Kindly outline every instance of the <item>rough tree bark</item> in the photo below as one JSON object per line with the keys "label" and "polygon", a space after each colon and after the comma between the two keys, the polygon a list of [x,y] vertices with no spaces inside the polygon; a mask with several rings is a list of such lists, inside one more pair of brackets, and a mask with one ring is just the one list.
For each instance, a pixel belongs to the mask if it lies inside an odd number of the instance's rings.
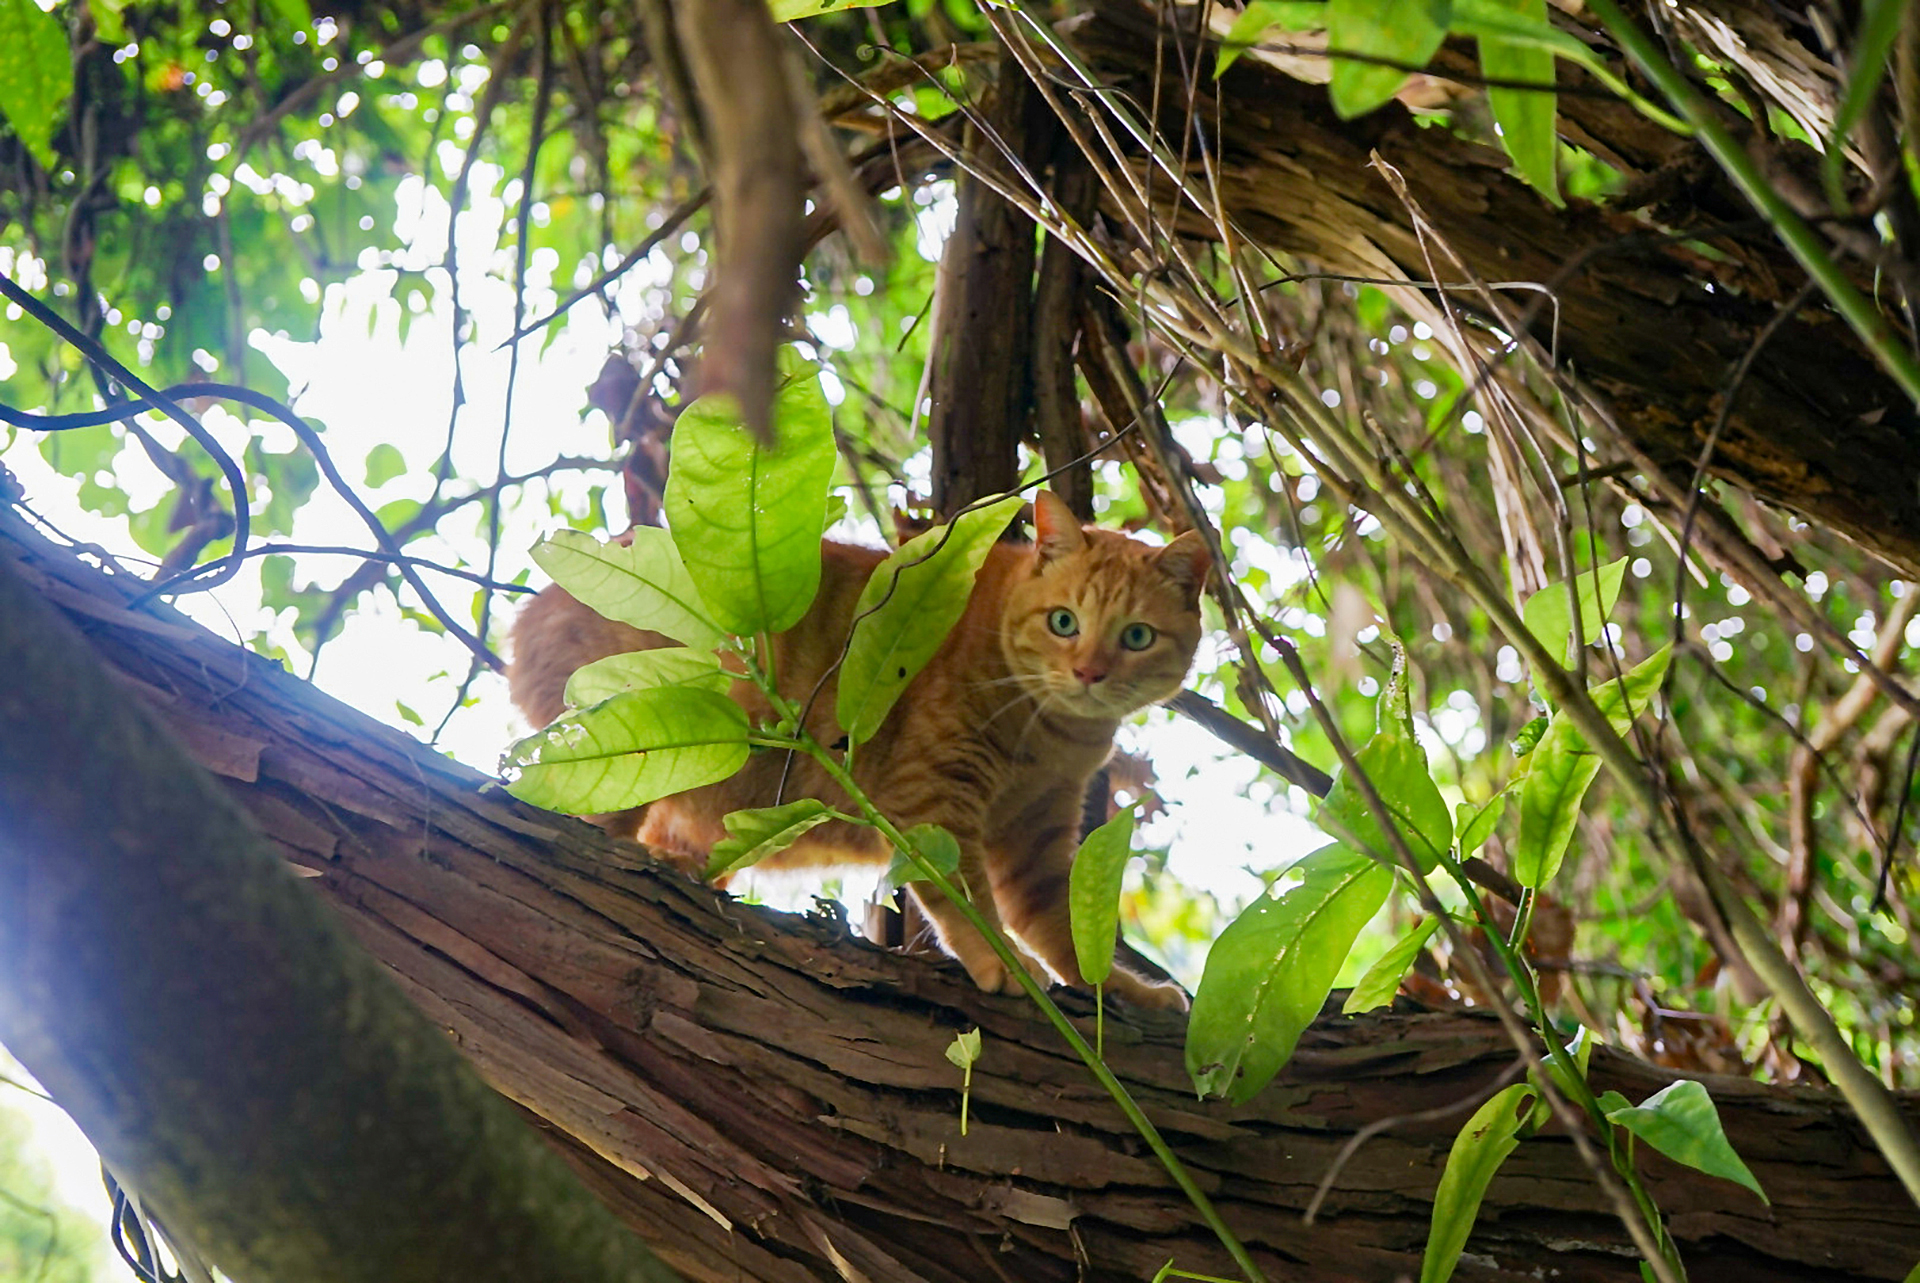
{"label": "rough tree bark", "polygon": [[[519,805],[477,776],[164,610],[127,610],[139,581],[105,576],[0,513],[0,553],[87,635],[125,693],[148,702],[345,922],[497,1090],[519,1105],[608,1203],[690,1279],[1052,1282],[1147,1279],[1164,1261],[1225,1276],[1231,1267],[1107,1100],[1019,1000],[978,994],[954,967],[886,953],[851,938],[837,918],[785,916],[737,904],[583,825]],[[1366,1123],[1478,1099],[1513,1063],[1493,1021],[1466,1013],[1402,1010],[1368,1019],[1324,1018],[1281,1078],[1249,1107],[1195,1102],[1181,1064],[1179,1017],[1130,1015],[1109,1019],[1108,1056],[1274,1279],[1388,1280],[1416,1272],[1437,1174],[1460,1118],[1406,1118],[1359,1149],[1312,1227],[1297,1216],[1341,1145]],[[1712,1087],[1730,1136],[1775,1200],[1768,1208],[1737,1187],[1651,1160],[1651,1181],[1696,1279],[1897,1279],[1920,1257],[1920,1217],[1832,1095],[1717,1079]],[[1526,1141],[1494,1184],[1460,1278],[1636,1279],[1622,1235],[1562,1138]],[[986,1032],[967,1138],[957,1132],[958,1075],[941,1054],[956,1030],[978,1025]],[[1598,1083],[1639,1099],[1671,1076],[1602,1049],[1594,1060]]]}
{"label": "rough tree bark", "polygon": [[0,868],[0,1037],[86,1129],[112,1168],[183,1242],[235,1277],[291,1283],[377,1283],[413,1277],[507,1282],[534,1277],[583,1283],[676,1283],[675,1277],[580,1187],[286,871],[236,801],[161,728],[148,705],[126,699],[71,625],[0,554]]}
{"label": "rough tree bark", "polygon": [[[1424,129],[1397,103],[1354,121],[1337,120],[1323,87],[1244,57],[1215,82],[1206,72],[1214,50],[1187,54],[1202,70],[1190,107],[1185,92],[1153,94],[1157,54],[1164,83],[1182,84],[1171,36],[1155,23],[1168,11],[1142,0],[1097,0],[1066,32],[1103,77],[1140,104],[1159,101],[1167,138],[1200,140],[1217,151],[1219,201],[1242,235],[1315,271],[1458,284],[1465,278],[1439,254],[1428,260],[1410,216],[1369,163],[1375,153],[1404,175],[1412,194],[1481,281],[1527,281],[1555,285],[1559,315],[1542,308],[1535,334],[1556,341],[1561,360],[1612,402],[1625,429],[1653,459],[1690,471],[1719,411],[1732,367],[1805,276],[1766,227],[1689,140],[1664,132],[1607,95],[1559,97],[1562,135],[1617,165],[1628,179],[1631,198],[1602,207],[1576,202],[1558,211],[1506,172],[1505,157],[1439,129]],[[1709,473],[1820,526],[1835,529],[1909,573],[1920,573],[1920,415],[1829,310],[1811,307],[1780,328],[1737,399]],[[1794,116],[1816,123],[1830,110],[1833,87],[1809,64],[1819,61],[1783,28],[1784,10],[1745,0],[1697,0],[1674,11],[1717,54],[1748,68]],[[1812,149],[1769,138],[1780,159],[1778,181],[1818,186]],[[1394,292],[1414,313],[1440,323],[1432,296],[1410,285]],[[1445,50],[1439,66],[1471,73],[1471,48]],[[1189,208],[1175,224],[1201,238],[1213,225]],[[1188,43],[1202,6],[1173,6]],[[1189,168],[1201,190],[1210,190],[1196,140]],[[1585,74],[1562,65],[1561,85],[1593,89]],[[1666,234],[1668,229],[1696,229],[1691,241]],[[1472,312],[1470,293],[1452,296]]]}

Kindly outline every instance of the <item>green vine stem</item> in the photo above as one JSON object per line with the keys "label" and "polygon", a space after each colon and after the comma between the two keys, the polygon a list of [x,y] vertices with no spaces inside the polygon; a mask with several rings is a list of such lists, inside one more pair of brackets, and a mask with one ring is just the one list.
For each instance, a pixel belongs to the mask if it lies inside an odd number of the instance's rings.
{"label": "green vine stem", "polygon": [[[1610,1163],[1629,1191],[1664,1260],[1681,1280],[1687,1275],[1657,1205],[1633,1163],[1631,1149],[1623,1146],[1621,1130],[1608,1119],[1580,1068],[1548,1020],[1532,971],[1520,949],[1521,932],[1513,942],[1503,938],[1472,881],[1451,854],[1442,854],[1442,863],[1464,894],[1489,944],[1517,989],[1529,1019],[1545,1042],[1549,1059],[1560,1072],[1562,1081],[1557,1084],[1590,1120],[1607,1146]],[[1529,910],[1535,894],[1529,888],[1523,898]],[[1516,927],[1522,916],[1516,913]]]}
{"label": "green vine stem", "polygon": [[872,825],[912,862],[920,875],[953,903],[995,951],[1009,975],[1013,976],[1116,1104],[1251,1283],[1266,1283],[1265,1275],[1129,1092],[1017,957],[1005,937],[989,925],[979,911],[940,871],[928,863],[895,825],[876,808],[838,761],[802,729],[792,745],[821,764]]}

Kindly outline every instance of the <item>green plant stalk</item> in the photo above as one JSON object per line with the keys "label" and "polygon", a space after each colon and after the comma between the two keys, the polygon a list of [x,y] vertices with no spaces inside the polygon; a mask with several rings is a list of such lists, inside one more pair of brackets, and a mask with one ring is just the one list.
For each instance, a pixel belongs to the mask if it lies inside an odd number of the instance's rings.
{"label": "green plant stalk", "polygon": [[[1216,328],[1201,336],[1247,370],[1255,371],[1281,391],[1288,407],[1278,416],[1240,390],[1227,386],[1228,394],[1312,456],[1299,424],[1310,424],[1341,468],[1374,491],[1368,508],[1446,582],[1465,593],[1488,614],[1490,622],[1520,651],[1557,708],[1566,713],[1606,764],[1610,773],[1653,821],[1655,841],[1677,861],[1695,868],[1718,904],[1741,951],[1810,1044],[1915,1203],[1920,1205],[1920,1147],[1888,1088],[1863,1065],[1822,1004],[1725,877],[1709,860],[1688,861],[1685,844],[1634,754],[1560,662],[1532,634],[1506,596],[1427,513],[1419,509],[1304,386],[1296,372],[1253,348],[1238,336]],[[1167,325],[1167,317],[1150,313],[1180,348],[1188,336]],[[1594,0],[1611,9],[1610,0]]]}
{"label": "green plant stalk", "polygon": [[[1847,280],[1814,230],[1768,185],[1757,164],[1720,123],[1685,78],[1652,40],[1611,0],[1592,0],[1591,10],[1617,42],[1695,130],[1702,144],[1766,219],[1799,262],[1910,399],[1920,404],[1920,361],[1899,344],[1869,300]],[[1910,1182],[1909,1191],[1920,1197]]]}
{"label": "green plant stalk", "polygon": [[802,730],[793,745],[813,757],[856,804],[866,819],[912,862],[922,877],[955,904],[996,953],[1001,962],[1041,1010],[1151,1148],[1162,1165],[1246,1276],[1248,1283],[1266,1283],[1264,1275],[1182,1163],[1120,1081],[1027,970],[1002,934],[990,926],[969,899],[959,893],[943,874],[927,862],[901,832],[870,800],[830,753]]}
{"label": "green plant stalk", "polygon": [[[1606,1144],[1611,1165],[1627,1187],[1665,1261],[1679,1278],[1685,1279],[1686,1272],[1656,1204],[1632,1163],[1631,1152],[1622,1152],[1620,1132],[1606,1116],[1580,1068],[1548,1021],[1530,968],[1516,946],[1502,939],[1475,886],[1449,852],[1439,857],[1447,871],[1462,890],[1491,947],[1518,990],[1530,1020],[1546,1044],[1548,1055],[1565,1079],[1563,1090],[1591,1121]],[[1533,894],[1530,888],[1524,898],[1530,911]]]}
{"label": "green plant stalk", "polygon": [[[1399,872],[1418,888],[1420,902],[1438,915],[1441,928],[1469,971],[1492,991],[1492,973],[1467,938],[1459,923],[1442,908],[1399,825],[1393,818],[1371,779],[1364,772],[1313,688],[1296,649],[1286,638],[1267,636],[1328,733],[1343,768],[1350,773],[1368,806],[1384,819],[1383,828],[1400,864]],[[1593,1147],[1576,1106],[1560,1091],[1550,1073],[1539,1080],[1539,1088],[1555,1115],[1561,1118],[1575,1147],[1659,1283],[1680,1283],[1660,1246],[1658,1235],[1648,1229],[1643,1212],[1624,1185],[1618,1183]],[[1492,1009],[1530,1069],[1539,1068],[1541,1058],[1535,1048],[1536,1031],[1529,1029],[1507,1003],[1498,1003]]]}

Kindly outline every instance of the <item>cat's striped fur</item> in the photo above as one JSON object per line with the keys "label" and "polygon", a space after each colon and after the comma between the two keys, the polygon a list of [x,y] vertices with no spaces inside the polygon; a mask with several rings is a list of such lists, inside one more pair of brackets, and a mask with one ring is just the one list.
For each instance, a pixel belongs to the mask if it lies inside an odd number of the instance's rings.
{"label": "cat's striped fur", "polygon": [[[1120,719],[1179,690],[1202,632],[1197,601],[1209,566],[1203,541],[1191,532],[1160,548],[1116,532],[1081,526],[1061,499],[1044,491],[1037,497],[1035,543],[995,545],[981,570],[965,613],[927,667],[911,682],[874,738],[855,753],[854,777],[883,813],[904,829],[923,822],[943,825],[959,839],[962,877],[984,916],[1009,928],[1026,947],[1030,971],[1081,984],[1069,927],[1068,880],[1087,782],[1107,758]],[[815,762],[758,751],[735,777],[600,821],[697,871],[731,811],[810,795],[844,808],[847,799]],[[610,654],[674,644],[663,637],[606,620],[553,586],[526,607],[515,623],[510,681],[514,700],[537,726],[562,714],[566,679],[579,666]],[[774,640],[774,663],[783,696],[802,704],[843,649],[859,594],[884,552],[827,541],[819,596],[800,623]],[[766,862],[773,867],[887,862],[891,849],[872,829],[830,821]],[[943,944],[986,990],[1017,988],[992,950],[951,904],[929,890],[920,899]],[[1181,991],[1115,969],[1107,989],[1144,1005],[1185,1005]],[[821,744],[841,743],[831,675],[812,702],[807,727]],[[764,699],[743,681],[732,694],[756,720],[772,720]]]}

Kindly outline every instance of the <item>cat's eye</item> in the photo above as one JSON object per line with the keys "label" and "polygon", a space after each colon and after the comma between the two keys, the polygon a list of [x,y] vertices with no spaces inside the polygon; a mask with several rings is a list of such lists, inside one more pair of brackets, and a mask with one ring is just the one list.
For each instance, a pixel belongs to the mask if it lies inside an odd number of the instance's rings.
{"label": "cat's eye", "polygon": [[1142,651],[1148,648],[1157,637],[1157,631],[1151,626],[1138,621],[1125,626],[1120,635],[1120,643],[1123,648],[1132,651]]}
{"label": "cat's eye", "polygon": [[1047,615],[1047,625],[1054,635],[1064,638],[1075,636],[1080,629],[1074,612],[1066,608],[1055,608]]}

